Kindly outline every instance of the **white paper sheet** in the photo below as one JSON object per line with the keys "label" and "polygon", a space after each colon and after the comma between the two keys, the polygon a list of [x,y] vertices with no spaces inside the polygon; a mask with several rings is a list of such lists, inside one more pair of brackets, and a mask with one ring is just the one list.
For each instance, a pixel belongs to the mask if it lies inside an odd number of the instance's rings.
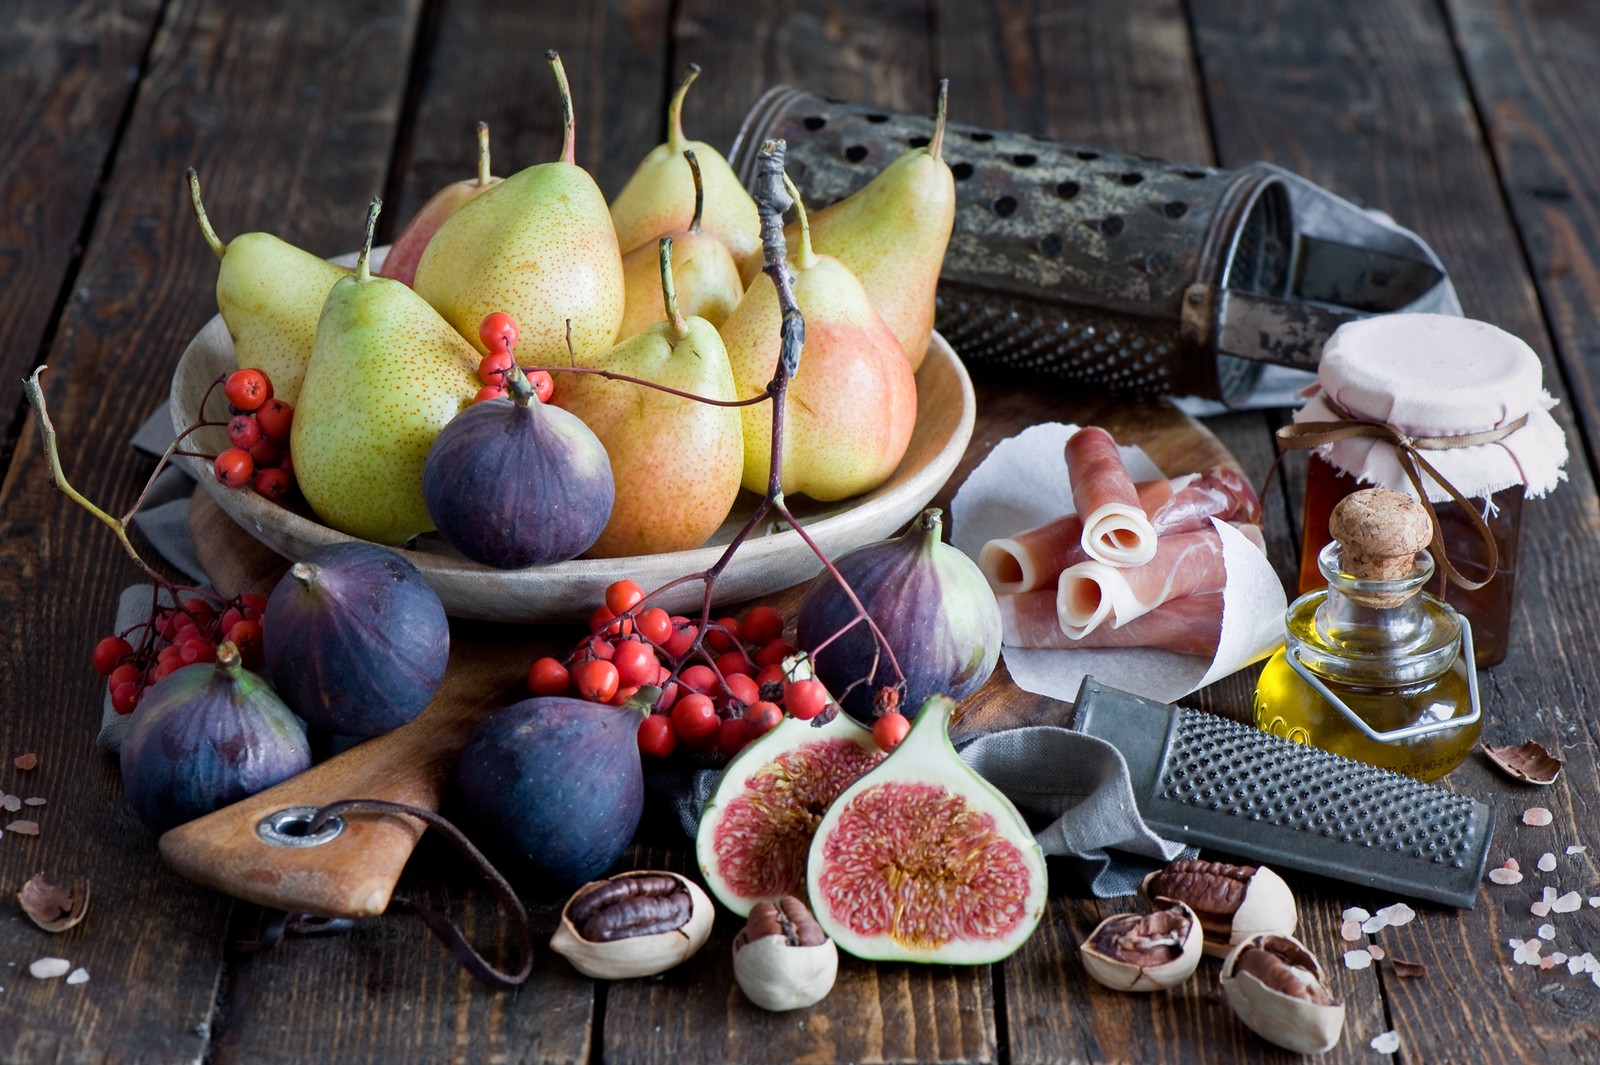
{"label": "white paper sheet", "polygon": [[[1212,660],[1153,649],[1065,650],[1004,647],[1002,654],[1013,680],[1024,690],[1066,700],[1074,700],[1083,677],[1090,674],[1107,685],[1162,702],[1171,702],[1267,656],[1282,643],[1286,595],[1275,573],[1260,550],[1225,522],[1214,522],[1223,541],[1226,576],[1222,630],[1217,654]],[[1037,526],[1074,510],[1063,455],[1066,440],[1078,426],[1044,422],[998,443],[958,490],[952,504],[953,544],[976,562],[984,542]],[[1121,447],[1123,458],[1135,482],[1164,475],[1139,448]],[[1173,469],[1170,476],[1193,472]]]}

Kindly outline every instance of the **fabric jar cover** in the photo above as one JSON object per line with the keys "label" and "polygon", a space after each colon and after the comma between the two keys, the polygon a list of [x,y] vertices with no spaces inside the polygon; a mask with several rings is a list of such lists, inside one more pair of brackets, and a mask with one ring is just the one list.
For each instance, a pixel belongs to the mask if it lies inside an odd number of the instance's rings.
{"label": "fabric jar cover", "polygon": [[[1306,390],[1309,402],[1294,415],[1294,423],[1335,422],[1347,417],[1385,423],[1411,438],[1443,437],[1494,430],[1527,416],[1526,424],[1493,443],[1426,451],[1428,461],[1467,498],[1484,498],[1519,483],[1528,497],[1542,496],[1564,479],[1568,449],[1564,432],[1548,412],[1557,402],[1543,387],[1541,362],[1525,341],[1489,323],[1448,315],[1401,312],[1348,323],[1335,330],[1323,349],[1317,382]],[[1317,448],[1317,456],[1362,483],[1416,494],[1402,467],[1392,442],[1354,435]],[[1440,504],[1450,499],[1446,490],[1424,474],[1429,500]]]}

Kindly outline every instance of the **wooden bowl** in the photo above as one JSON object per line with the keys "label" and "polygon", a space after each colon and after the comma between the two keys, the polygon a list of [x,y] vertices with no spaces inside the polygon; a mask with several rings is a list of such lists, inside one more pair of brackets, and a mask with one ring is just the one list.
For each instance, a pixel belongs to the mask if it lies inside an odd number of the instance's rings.
{"label": "wooden bowl", "polygon": [[[688,551],[610,559],[583,559],[517,570],[500,570],[466,560],[433,533],[417,538],[400,551],[425,574],[451,616],[519,622],[565,621],[585,618],[603,599],[605,586],[622,577],[632,578],[647,590],[712,566],[759,499],[742,491],[732,513],[707,546]],[[938,491],[958,465],[974,429],[975,401],[972,383],[955,352],[937,333],[917,377],[918,417],[907,452],[891,478],[872,492],[828,505],[794,497],[789,503],[814,541],[831,557],[858,545],[886,537],[908,522]],[[231,489],[218,484],[204,459],[180,458],[197,482],[242,529],[284,557],[294,559],[328,543],[353,539],[320,523],[301,499],[291,506],[272,502],[247,489]],[[769,594],[808,579],[821,571],[821,563],[796,532],[780,524],[746,540],[715,583],[715,602],[735,602]],[[212,382],[237,367],[231,339],[219,315],[195,336],[181,357],[171,385],[169,407],[176,432],[199,421],[199,406]],[[651,601],[676,614],[697,608],[703,593],[699,582],[688,582]],[[228,445],[222,428],[208,428],[191,436],[195,450],[216,454]],[[226,402],[217,389],[209,404],[212,419],[225,418]]]}

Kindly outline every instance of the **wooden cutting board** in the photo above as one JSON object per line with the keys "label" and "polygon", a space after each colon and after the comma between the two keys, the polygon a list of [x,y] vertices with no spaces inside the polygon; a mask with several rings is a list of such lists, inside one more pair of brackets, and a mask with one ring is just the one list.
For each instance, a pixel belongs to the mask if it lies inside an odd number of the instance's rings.
{"label": "wooden cutting board", "polygon": [[[328,916],[368,917],[382,912],[422,829],[421,822],[406,817],[353,818],[333,840],[311,848],[275,845],[264,840],[259,826],[273,815],[293,807],[316,807],[345,798],[380,798],[436,810],[458,752],[484,716],[527,695],[523,680],[529,663],[540,654],[563,654],[580,634],[569,629],[453,621],[451,658],[441,689],[421,716],[403,728],[365,742],[269,790],[166,833],[159,842],[162,855],[179,873],[216,889],[270,908]],[[1041,421],[1104,425],[1119,442],[1139,444],[1162,469],[1172,474],[1237,463],[1221,442],[1200,424],[1166,404],[1069,395],[1060,387],[1021,386],[1001,380],[977,379],[978,417],[974,437],[957,471],[930,504],[948,509],[956,488],[997,442]],[[203,491],[195,494],[189,522],[200,561],[214,585],[223,595],[269,591],[290,564],[238,527]],[[960,730],[990,730],[1058,720],[1062,705],[1018,690],[1002,668],[966,703]],[[787,617],[799,606],[799,587],[768,599]]]}

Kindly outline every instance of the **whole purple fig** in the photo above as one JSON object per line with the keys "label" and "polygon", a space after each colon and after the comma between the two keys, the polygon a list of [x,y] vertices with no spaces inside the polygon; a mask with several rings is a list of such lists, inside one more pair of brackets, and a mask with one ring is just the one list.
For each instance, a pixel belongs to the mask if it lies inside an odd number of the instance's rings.
{"label": "whole purple fig", "polygon": [[525,377],[513,367],[507,384],[513,398],[475,403],[452,420],[433,443],[423,469],[423,496],[429,514],[444,540],[471,560],[505,569],[569,560],[584,552],[596,541],[609,520],[614,498],[614,483],[609,458],[599,439],[575,414],[538,401]]}
{"label": "whole purple fig", "polygon": [[143,824],[160,833],[256,793],[310,767],[311,757],[304,726],[259,676],[244,670],[235,645],[225,642],[218,647],[216,663],[199,663],[178,669],[147,689],[133,716],[131,727],[120,751],[121,774],[128,799]]}
{"label": "whole purple fig", "polygon": [[324,546],[293,565],[272,591],[263,619],[265,670],[285,702],[312,725],[338,735],[373,736],[398,728],[421,713],[442,681],[449,653],[449,623],[439,598],[418,569],[397,552],[365,542],[353,541]]}
{"label": "whole purple fig", "polygon": [[490,842],[515,853],[536,872],[570,886],[591,880],[615,862],[632,838],[642,816],[644,785],[637,735],[642,713],[633,706],[611,706],[568,697],[546,697],[523,700],[497,712],[480,725],[461,753],[456,769],[456,788],[476,822],[487,834]]}
{"label": "whole purple fig", "polygon": [[[1001,621],[997,602],[980,570],[968,557],[941,541],[941,511],[929,508],[900,537],[856,548],[839,557],[834,564],[884,635],[905,676],[906,686],[899,709],[910,718],[930,695],[943,694],[959,701],[982,685],[995,669],[1001,647]],[[842,700],[841,707],[865,724],[873,719],[873,691],[893,681],[893,669],[881,654],[874,670],[875,640],[866,625],[856,624],[823,648],[824,643],[856,618],[856,610],[830,573],[818,575],[807,591],[797,615],[797,644],[808,652],[823,646],[814,659],[815,672],[831,692],[840,693],[862,679]]]}

